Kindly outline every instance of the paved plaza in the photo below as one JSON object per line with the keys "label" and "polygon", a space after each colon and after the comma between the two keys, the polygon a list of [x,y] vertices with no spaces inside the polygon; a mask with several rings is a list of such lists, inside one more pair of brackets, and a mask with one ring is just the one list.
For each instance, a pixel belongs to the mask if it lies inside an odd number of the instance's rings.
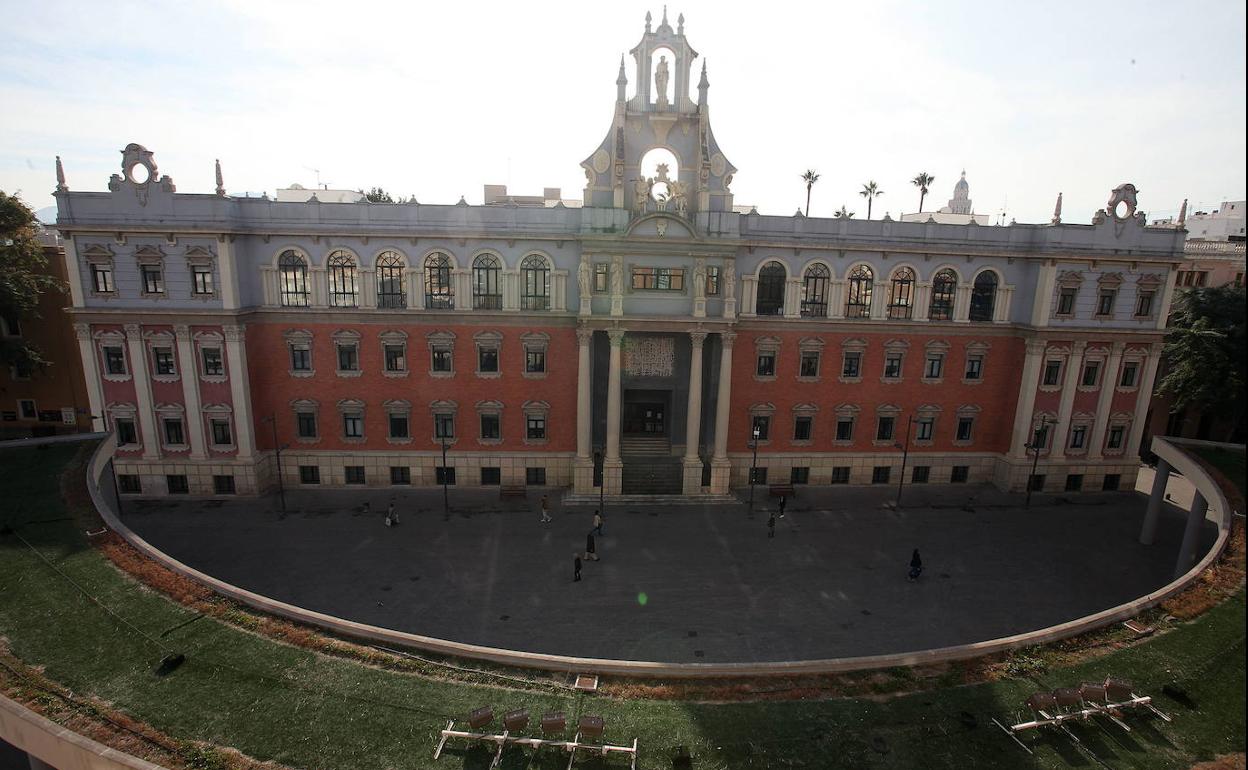
{"label": "paved plaza", "polygon": [[[597,548],[601,561],[584,563],[584,580],[572,583],[573,554],[584,550],[594,508],[561,505],[551,489],[553,523],[540,524],[536,490],[527,499],[499,500],[496,490],[451,489],[452,514],[444,516],[440,489],[288,491],[288,516],[279,517],[277,497],[230,501],[127,501],[124,519],[136,532],[175,558],[241,587],[302,607],[384,627],[470,643],[554,654],[674,662],[778,661],[892,653],[991,639],[1074,619],[1147,593],[1170,581],[1182,533],[1183,512],[1167,508],[1153,547],[1137,543],[1146,497],[1136,492],[1036,497],[1026,512],[1021,498],[985,486],[907,487],[902,511],[889,509],[896,487],[803,488],[769,540],[765,508],[775,504],[761,487],[754,515],[742,506],[610,506]],[[921,550],[926,572],[915,584],[905,579],[912,548]],[[384,509],[394,498],[402,525],[385,528]],[[1207,521],[1202,548],[1213,543],[1216,528]]]}

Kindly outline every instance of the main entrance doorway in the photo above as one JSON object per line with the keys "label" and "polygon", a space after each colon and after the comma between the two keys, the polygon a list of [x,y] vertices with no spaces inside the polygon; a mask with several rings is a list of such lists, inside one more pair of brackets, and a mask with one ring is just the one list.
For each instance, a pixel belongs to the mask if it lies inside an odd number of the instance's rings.
{"label": "main entrance doorway", "polygon": [[666,426],[666,405],[660,402],[623,403],[623,416],[622,433],[627,434],[661,437],[667,435]]}

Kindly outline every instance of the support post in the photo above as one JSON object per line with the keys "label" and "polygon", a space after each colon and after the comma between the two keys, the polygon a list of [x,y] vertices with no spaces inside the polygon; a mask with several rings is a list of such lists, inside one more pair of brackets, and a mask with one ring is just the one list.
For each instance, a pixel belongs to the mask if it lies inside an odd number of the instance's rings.
{"label": "support post", "polygon": [[577,441],[577,454],[574,465],[574,491],[578,494],[591,494],[593,487],[594,461],[591,452],[592,430],[592,372],[591,357],[593,334],[592,329],[578,329],[576,333],[578,342]]}
{"label": "support post", "polygon": [[1156,465],[1155,474],[1144,521],[1139,540],[1140,544],[1151,545],[1154,541],[1157,527],[1166,491],[1168,479],[1171,472],[1171,466],[1163,459],[1159,458]]}
{"label": "support post", "polygon": [[610,343],[606,437],[607,442],[605,459],[603,465],[603,484],[605,491],[611,494],[620,494],[622,481],[622,461],[620,457],[621,385],[621,374],[622,347],[626,331],[623,329],[614,329],[607,331]]}
{"label": "support post", "polygon": [[713,494],[727,494],[730,484],[731,463],[727,456],[727,446],[731,407],[732,348],[737,334],[733,332],[720,333],[721,349],[716,408],[716,420],[712,466],[712,481],[711,490]]}
{"label": "support post", "polygon": [[1201,530],[1208,508],[1208,502],[1200,492],[1196,490],[1191,509],[1188,515],[1174,575],[1176,579],[1191,569],[1196,560],[1196,554]]}
{"label": "support post", "polygon": [[702,403],[703,346],[708,333],[700,331],[690,332],[691,356],[686,421],[685,451],[683,461],[683,482],[682,489],[684,495],[699,495],[702,491],[702,460],[699,452]]}

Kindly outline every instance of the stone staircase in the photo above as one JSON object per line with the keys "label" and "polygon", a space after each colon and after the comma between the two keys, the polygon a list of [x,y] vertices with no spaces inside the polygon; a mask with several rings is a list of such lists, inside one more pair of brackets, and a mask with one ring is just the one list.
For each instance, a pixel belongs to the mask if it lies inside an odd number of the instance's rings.
{"label": "stone staircase", "polygon": [[640,457],[671,458],[671,444],[669,439],[662,437],[655,437],[640,435],[625,435],[620,438],[620,451],[622,457]]}
{"label": "stone staircase", "polygon": [[622,436],[620,447],[622,463],[621,492],[625,495],[681,495],[683,486],[683,472],[680,458],[672,457],[670,440],[663,437],[637,436]]}

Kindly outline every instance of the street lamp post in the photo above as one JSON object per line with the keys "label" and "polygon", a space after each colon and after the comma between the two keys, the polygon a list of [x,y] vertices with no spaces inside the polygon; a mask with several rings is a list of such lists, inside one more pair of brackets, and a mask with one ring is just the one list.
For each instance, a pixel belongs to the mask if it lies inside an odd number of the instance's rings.
{"label": "street lamp post", "polygon": [[1047,416],[1041,416],[1039,427],[1033,431],[1032,441],[1024,445],[1025,449],[1035,452],[1031,472],[1026,482],[1026,495],[1024,508],[1029,509],[1033,483],[1038,467],[1040,452],[1047,438]]}
{"label": "street lamp post", "polygon": [[753,456],[749,478],[749,502],[748,511],[752,516],[754,501],[754,490],[757,473],[757,451],[760,434],[760,429],[756,426],[752,430],[752,448]]}
{"label": "street lamp post", "polygon": [[448,520],[450,516],[449,503],[447,455],[447,437],[444,429],[441,438],[442,462],[442,482],[444,502],[444,518]]}
{"label": "street lamp post", "polygon": [[286,504],[284,494],[284,481],[282,471],[281,452],[284,447],[279,443],[275,415],[272,414],[262,419],[264,422],[268,422],[271,426],[273,442],[275,450],[277,479],[279,487],[279,497],[281,512],[280,517],[284,518],[287,512]]}
{"label": "street lamp post", "polygon": [[900,476],[895,508],[900,509],[906,469],[908,457],[908,448],[910,443],[911,427],[917,418],[911,416],[907,420],[906,436],[902,447],[903,451],[903,460],[901,468]]}

